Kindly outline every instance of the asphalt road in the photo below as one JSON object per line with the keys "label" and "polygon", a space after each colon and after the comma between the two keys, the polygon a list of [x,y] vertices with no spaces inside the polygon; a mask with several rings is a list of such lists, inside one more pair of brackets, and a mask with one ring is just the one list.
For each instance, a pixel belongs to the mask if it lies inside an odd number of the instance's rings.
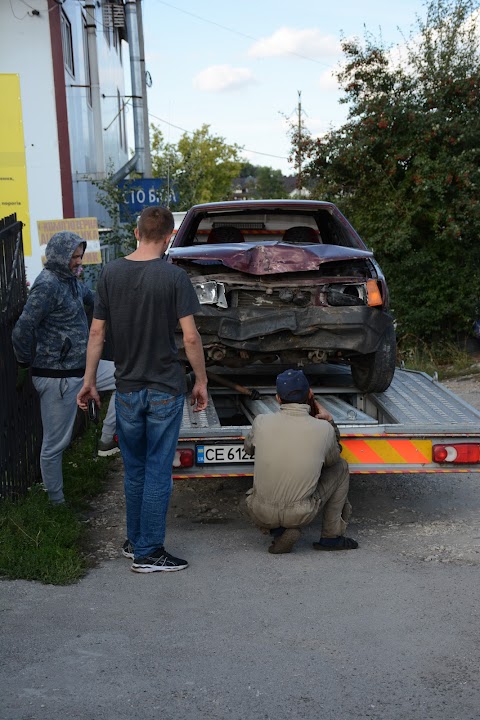
{"label": "asphalt road", "polygon": [[[479,568],[480,564],[480,474],[406,476],[396,475],[355,476],[350,493],[355,516],[348,532],[361,543],[357,552],[316,553],[310,544],[319,534],[320,520],[307,529],[292,555],[272,556],[266,550],[269,541],[240,513],[219,517],[219,522],[204,522],[174,508],[170,518],[167,549],[190,560],[190,568],[179,573],[140,575],[129,572],[129,561],[118,555],[105,559],[75,586],[55,587],[20,581],[1,581],[0,672],[0,720],[101,720],[282,719],[477,720],[480,716]],[[239,500],[246,488],[244,479],[217,493],[217,502]]]}

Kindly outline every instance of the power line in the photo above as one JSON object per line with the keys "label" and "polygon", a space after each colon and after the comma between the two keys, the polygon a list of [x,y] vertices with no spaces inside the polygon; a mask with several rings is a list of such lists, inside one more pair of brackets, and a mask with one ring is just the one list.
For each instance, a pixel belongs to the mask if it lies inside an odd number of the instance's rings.
{"label": "power line", "polygon": [[[226,26],[193,13],[176,6],[163,0],[157,0],[159,3],[204,22],[220,28],[231,33],[255,42],[259,42],[259,38],[250,35]],[[286,50],[285,52],[289,54],[325,67],[330,68],[331,66],[326,63],[317,60],[311,57],[292,51]]]}
{"label": "power line", "polygon": [[[181,127],[163,119],[157,116],[150,112],[147,112],[149,116],[159,121],[184,132],[193,136],[194,132]],[[288,160],[288,157],[257,151],[252,150],[242,147],[243,152],[250,152],[254,154],[277,158],[278,159]]]}

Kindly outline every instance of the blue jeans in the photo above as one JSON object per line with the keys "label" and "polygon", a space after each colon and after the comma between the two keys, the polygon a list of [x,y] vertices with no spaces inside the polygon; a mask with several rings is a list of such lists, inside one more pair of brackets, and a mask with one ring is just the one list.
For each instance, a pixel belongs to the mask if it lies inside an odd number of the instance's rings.
{"label": "blue jeans", "polygon": [[143,389],[127,393],[116,392],[117,433],[125,470],[124,482],[126,502],[127,536],[134,549],[135,558],[145,557],[164,546],[166,518],[172,487],[172,466],[176,449],[183,412],[184,395],[174,396],[151,389]]}

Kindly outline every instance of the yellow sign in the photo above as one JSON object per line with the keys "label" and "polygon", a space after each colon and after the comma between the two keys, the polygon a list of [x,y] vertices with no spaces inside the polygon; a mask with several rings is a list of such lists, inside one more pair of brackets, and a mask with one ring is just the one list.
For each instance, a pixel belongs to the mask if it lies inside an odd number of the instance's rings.
{"label": "yellow sign", "polygon": [[2,100],[2,108],[0,114],[0,219],[16,213],[17,219],[23,222],[23,239],[24,255],[32,256],[28,202],[28,195],[26,161],[24,138],[19,75],[13,74],[0,74],[0,96]]}
{"label": "yellow sign", "polygon": [[[77,218],[37,221],[38,234],[40,246],[45,246],[53,235],[58,232],[65,231],[74,232],[87,242],[87,247],[82,262],[84,264],[98,264],[102,262],[97,220],[94,216],[85,218]],[[41,260],[44,261],[44,256]]]}

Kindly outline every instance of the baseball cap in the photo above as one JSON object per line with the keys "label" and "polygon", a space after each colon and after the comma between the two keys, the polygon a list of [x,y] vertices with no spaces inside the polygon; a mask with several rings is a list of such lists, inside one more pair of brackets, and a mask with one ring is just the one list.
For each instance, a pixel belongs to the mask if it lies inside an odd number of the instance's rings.
{"label": "baseball cap", "polygon": [[283,372],[277,376],[276,385],[278,395],[284,402],[297,402],[301,403],[306,401],[310,387],[309,383],[303,372],[304,371],[291,369]]}

